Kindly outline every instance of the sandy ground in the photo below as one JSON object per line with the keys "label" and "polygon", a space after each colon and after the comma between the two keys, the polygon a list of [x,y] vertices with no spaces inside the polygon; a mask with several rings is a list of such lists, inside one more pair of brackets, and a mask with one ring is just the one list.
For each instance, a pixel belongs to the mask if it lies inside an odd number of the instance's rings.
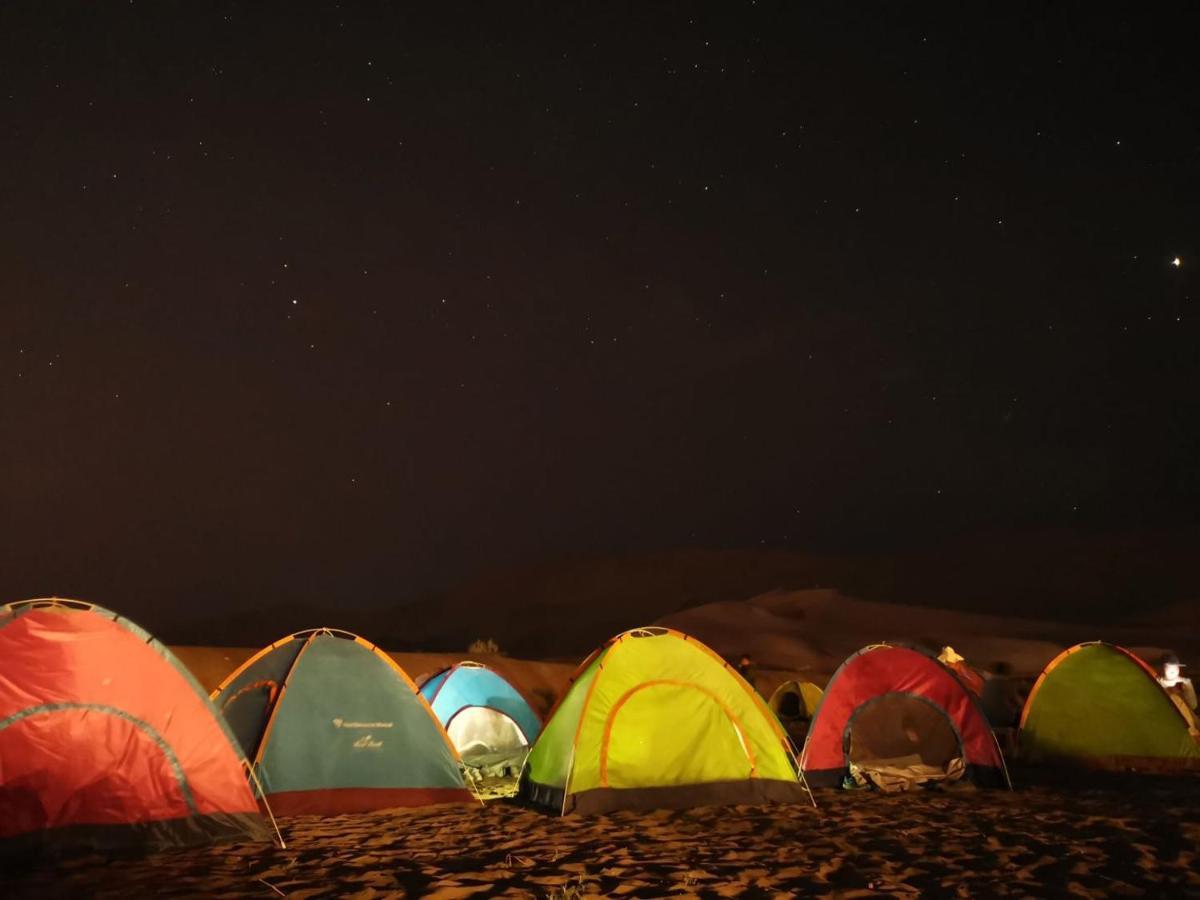
{"label": "sandy ground", "polygon": [[1017,772],[1024,786],[1013,793],[965,788],[900,795],[837,791],[819,793],[820,810],[802,806],[712,808],[558,818],[499,800],[486,806],[399,810],[326,819],[302,817],[282,821],[287,849],[252,844],[228,845],[128,859],[79,858],[11,876],[3,887],[11,896],[180,897],[568,897],[602,895],[634,897],[913,896],[1005,897],[1094,896],[1200,896],[1200,778],[1085,778],[1073,784]]}

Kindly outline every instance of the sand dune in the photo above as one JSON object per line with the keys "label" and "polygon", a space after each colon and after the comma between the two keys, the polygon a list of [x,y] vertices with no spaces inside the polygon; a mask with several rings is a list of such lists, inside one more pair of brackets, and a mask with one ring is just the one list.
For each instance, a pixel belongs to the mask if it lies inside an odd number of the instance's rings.
{"label": "sand dune", "polygon": [[[1070,532],[977,535],[895,554],[843,556],[763,548],[734,550],[686,549],[650,554],[575,559],[480,573],[431,601],[416,605],[401,618],[386,619],[366,631],[385,643],[389,630],[414,644],[391,642],[399,648],[461,646],[474,637],[493,636],[508,651],[522,656],[581,655],[612,634],[702,604],[740,600],[779,587],[794,589],[835,586],[850,595],[892,603],[1035,617],[1051,612],[1064,621],[1162,624],[1154,610],[1194,594],[1195,551],[1200,532],[1165,535],[1092,535]],[[1176,607],[1172,624],[1200,628],[1196,602]]]}
{"label": "sand dune", "polygon": [[[826,588],[800,591],[773,590],[742,601],[707,603],[662,617],[657,621],[697,637],[731,660],[748,651],[759,666],[758,688],[767,695],[780,682],[796,676],[823,684],[848,655],[870,643],[897,639],[937,648],[949,643],[980,668],[1004,660],[1018,674],[1033,677],[1063,648],[1084,640],[1102,639],[1120,643],[1152,661],[1167,648],[1200,660],[1200,635],[1178,624],[1126,624],[1102,627],[859,600]],[[528,660],[499,655],[477,655],[478,661],[490,664],[520,689],[543,716],[565,689],[583,652],[565,661]],[[212,690],[258,648],[177,646],[171,647],[207,690]],[[389,653],[415,680],[471,655],[466,653]],[[648,624],[627,610],[623,614],[634,624]]]}
{"label": "sand dune", "polygon": [[762,669],[792,673],[821,682],[828,677],[849,654],[870,643],[887,640],[913,642],[937,649],[949,643],[980,668],[1004,660],[1021,675],[1034,676],[1062,649],[1080,641],[1102,639],[1123,644],[1153,660],[1167,647],[1186,653],[1200,653],[1200,642],[1196,634],[1165,626],[1091,626],[867,601],[845,596],[837,591],[823,589],[800,591],[772,591],[744,601],[706,604],[666,616],[657,621],[695,636],[730,659],[749,652]]}
{"label": "sand dune", "polygon": [[521,657],[574,662],[611,635],[704,604],[739,601],[776,588],[801,589],[835,586],[847,594],[904,608],[933,607],[1039,617],[1049,611],[1066,621],[1180,626],[1195,633],[1200,624],[1197,601],[1179,602],[1194,595],[1194,555],[1200,533],[1165,536],[1090,536],[1055,532],[1016,536],[990,535],[887,556],[836,556],[763,548],[732,550],[683,549],[647,554],[573,559],[480,572],[441,594],[373,605],[339,605],[336,597],[257,604],[253,608],[213,611],[211,616],[172,633],[165,621],[158,628],[156,611],[132,606],[123,610],[170,643],[251,646],[272,641],[281,634],[319,624],[333,624],[359,632],[383,646],[409,651],[454,650],[478,638],[494,638],[506,652]]}

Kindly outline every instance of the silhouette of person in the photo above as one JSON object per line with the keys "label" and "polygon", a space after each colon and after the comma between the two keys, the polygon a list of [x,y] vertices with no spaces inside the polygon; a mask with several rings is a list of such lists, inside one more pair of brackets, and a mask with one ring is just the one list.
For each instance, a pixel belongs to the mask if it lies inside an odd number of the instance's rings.
{"label": "silhouette of person", "polygon": [[1180,698],[1185,706],[1192,712],[1197,711],[1197,696],[1191,679],[1183,676],[1180,671],[1183,665],[1175,654],[1169,653],[1162,658],[1160,666],[1162,674],[1158,679],[1159,683],[1167,692]]}
{"label": "silhouette of person", "polygon": [[998,661],[991,666],[985,677],[980,702],[986,717],[993,728],[1011,728],[1016,726],[1024,703],[1020,685],[1012,676],[1012,669],[1006,662]]}
{"label": "silhouette of person", "polygon": [[754,664],[752,658],[749,654],[743,654],[740,658],[736,668],[739,674],[753,687],[757,688],[755,682],[755,673]]}

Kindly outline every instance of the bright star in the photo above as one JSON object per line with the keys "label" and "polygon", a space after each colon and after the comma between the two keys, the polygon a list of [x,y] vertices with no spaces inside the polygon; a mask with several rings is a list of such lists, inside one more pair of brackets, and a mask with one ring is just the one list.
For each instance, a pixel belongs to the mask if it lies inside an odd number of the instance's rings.
{"label": "bright star", "polygon": [[1179,257],[1175,257],[1172,261],[1172,265],[1177,268],[1181,267],[1181,260]]}

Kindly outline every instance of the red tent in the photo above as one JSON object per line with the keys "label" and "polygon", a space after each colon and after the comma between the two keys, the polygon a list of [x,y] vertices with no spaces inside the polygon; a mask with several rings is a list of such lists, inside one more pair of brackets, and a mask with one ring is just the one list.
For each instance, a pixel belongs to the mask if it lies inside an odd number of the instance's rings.
{"label": "red tent", "polygon": [[266,838],[268,833],[247,780],[240,751],[202,689],[172,653],[137,626],[104,609],[87,604],[56,600],[0,605],[0,852],[46,843],[98,846],[177,846],[226,837]]}
{"label": "red tent", "polygon": [[900,765],[899,760],[931,767],[944,766],[961,760],[967,778],[981,785],[1006,786],[1008,778],[997,742],[975,698],[948,668],[924,652],[907,647],[882,644],[867,647],[848,658],[831,678],[807,736],[800,762],[810,787],[839,786],[853,765],[867,765],[881,760]]}
{"label": "red tent", "polygon": [[982,696],[985,681],[984,677],[950,646],[945,646],[936,658],[943,664],[953,670],[959,681],[977,697]]}

